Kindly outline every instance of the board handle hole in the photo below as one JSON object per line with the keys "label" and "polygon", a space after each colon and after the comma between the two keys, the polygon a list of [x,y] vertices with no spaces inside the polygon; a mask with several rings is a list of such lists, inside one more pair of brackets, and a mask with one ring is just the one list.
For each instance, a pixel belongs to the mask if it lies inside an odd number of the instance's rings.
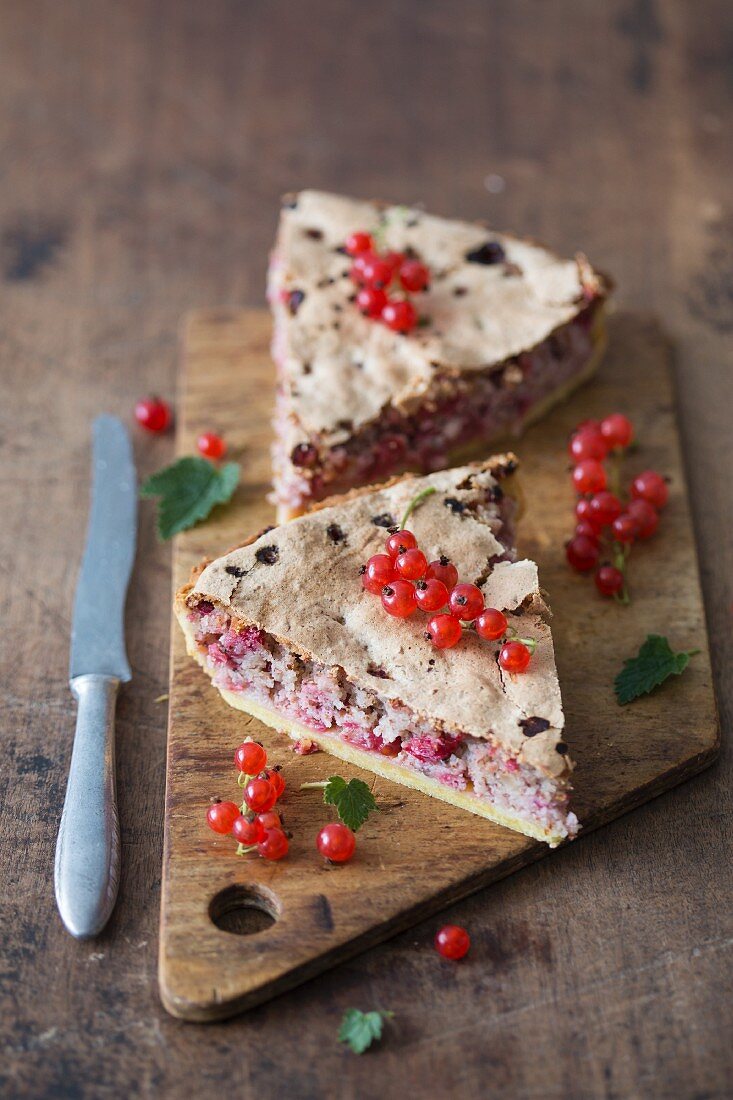
{"label": "board handle hole", "polygon": [[239,885],[228,886],[215,895],[209,906],[209,916],[216,927],[225,932],[237,935],[252,935],[263,931],[271,927],[279,916],[279,904],[276,896],[260,887]]}

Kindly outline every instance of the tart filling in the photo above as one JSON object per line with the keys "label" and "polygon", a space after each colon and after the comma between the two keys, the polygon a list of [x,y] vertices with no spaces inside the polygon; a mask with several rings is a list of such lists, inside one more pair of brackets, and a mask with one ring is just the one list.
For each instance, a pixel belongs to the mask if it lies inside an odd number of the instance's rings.
{"label": "tart filling", "polygon": [[[496,741],[446,729],[417,715],[408,707],[350,681],[343,669],[304,658],[258,627],[243,624],[208,600],[190,600],[183,623],[188,643],[218,689],[228,695],[240,696],[272,713],[276,723],[297,740],[306,731],[336,739],[370,756],[384,758],[406,774],[421,774],[454,792],[465,792],[487,816],[522,820],[526,832],[554,842],[577,835],[577,817],[568,810],[569,786],[564,777],[550,776],[522,761]],[[550,724],[537,718],[537,728],[528,730],[530,737]],[[289,730],[287,719],[296,724]]]}

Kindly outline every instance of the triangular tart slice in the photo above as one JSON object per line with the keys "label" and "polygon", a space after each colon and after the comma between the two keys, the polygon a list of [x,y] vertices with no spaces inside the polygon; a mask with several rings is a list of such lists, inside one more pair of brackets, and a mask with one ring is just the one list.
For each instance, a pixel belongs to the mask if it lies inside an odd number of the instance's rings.
{"label": "triangular tart slice", "polygon": [[[268,530],[215,561],[202,564],[176,597],[176,612],[190,651],[229,704],[290,735],[300,750],[318,747],[340,758],[553,845],[577,833],[577,818],[568,808],[571,763],[562,734],[564,719],[546,606],[541,595],[535,562],[515,559],[514,528],[519,506],[515,456],[502,454],[487,461],[418,478],[408,475],[376,488],[356,490],[286,524]],[[526,672],[508,675],[498,664],[499,641],[488,642],[467,628],[454,648],[436,649],[425,635],[429,616],[418,610],[404,620],[388,616],[379,597],[363,589],[360,568],[370,556],[383,551],[390,527],[397,525],[408,503],[428,488],[407,524],[430,561],[446,557],[457,566],[460,581],[477,584],[487,605],[505,611],[513,634],[533,641],[535,648]]]}
{"label": "triangular tart slice", "polygon": [[[269,272],[268,293],[274,320],[272,351],[279,372],[273,462],[275,497],[282,520],[300,513],[313,502],[409,469],[424,473],[487,454],[489,443],[517,434],[594,373],[605,344],[604,306],[611,284],[581,255],[564,260],[536,243],[486,229],[485,225],[432,216],[419,209],[361,201],[316,191],[304,191],[285,199]],[[428,266],[429,289],[411,294],[420,322],[407,333],[396,332],[360,312],[345,243],[351,232],[368,230],[381,249],[415,258]]]}

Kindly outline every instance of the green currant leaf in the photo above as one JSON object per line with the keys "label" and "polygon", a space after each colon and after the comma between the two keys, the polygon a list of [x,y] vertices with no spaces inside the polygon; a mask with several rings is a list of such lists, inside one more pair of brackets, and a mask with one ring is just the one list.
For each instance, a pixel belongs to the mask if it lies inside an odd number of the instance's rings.
{"label": "green currant leaf", "polygon": [[364,781],[354,778],[347,783],[343,777],[335,775],[329,778],[324,790],[324,804],[329,804],[334,806],[341,821],[355,832],[367,819],[370,813],[377,809],[375,800],[369,787]]}
{"label": "green currant leaf", "polygon": [[381,1039],[384,1020],[393,1017],[393,1012],[372,1011],[365,1013],[353,1008],[346,1011],[341,1022],[338,1033],[338,1041],[347,1044],[354,1053],[361,1054],[371,1046],[373,1042]]}
{"label": "green currant leaf", "polygon": [[236,463],[227,463],[220,467],[203,458],[187,455],[149,477],[141,486],[140,493],[142,497],[159,497],[157,524],[159,537],[165,540],[205,519],[216,505],[226,503],[231,499],[240,477],[240,466]]}
{"label": "green currant leaf", "polygon": [[699,650],[676,653],[672,650],[666,637],[650,634],[640,648],[637,656],[626,660],[622,671],[616,676],[614,684],[617,701],[622,705],[650,692],[671,676],[681,674],[687,666],[691,657],[700,652]]}

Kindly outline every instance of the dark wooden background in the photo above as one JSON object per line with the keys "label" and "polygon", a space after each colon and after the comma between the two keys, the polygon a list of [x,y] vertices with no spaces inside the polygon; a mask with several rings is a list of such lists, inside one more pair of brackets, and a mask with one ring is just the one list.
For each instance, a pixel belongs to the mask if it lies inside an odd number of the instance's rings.
{"label": "dark wooden background", "polygon": [[[733,259],[733,21],[727,0],[620,0],[355,2],[266,0],[5,0],[0,5],[0,395],[2,619],[2,973],[0,1091],[5,1096],[75,1098],[199,1096],[276,1097],[686,1097],[703,1100],[732,1095],[733,893],[730,870],[732,661]],[[52,859],[75,717],[66,682],[70,607],[87,509],[90,419],[103,408],[130,420],[134,397],[152,389],[173,396],[178,319],[192,307],[262,302],[265,264],[281,191],[306,184],[425,204],[439,212],[487,218],[569,250],[580,247],[616,276],[621,306],[656,313],[672,341],[723,729],[723,755],[719,766],[613,825],[459,905],[448,915],[472,929],[474,952],[459,968],[442,965],[431,948],[434,920],[232,1023],[197,1027],[172,1020],[159,1007],[155,979],[163,798],[165,707],[169,618],[169,549],[156,543],[146,512],[127,618],[134,680],[120,698],[118,743],[124,867],[119,905],[106,933],[95,943],[77,944],[62,931],[53,903]],[[358,1059],[334,1042],[339,1018],[350,1006],[391,1008],[397,1015],[381,1048]],[[172,441],[135,438],[143,475],[168,459]]]}

